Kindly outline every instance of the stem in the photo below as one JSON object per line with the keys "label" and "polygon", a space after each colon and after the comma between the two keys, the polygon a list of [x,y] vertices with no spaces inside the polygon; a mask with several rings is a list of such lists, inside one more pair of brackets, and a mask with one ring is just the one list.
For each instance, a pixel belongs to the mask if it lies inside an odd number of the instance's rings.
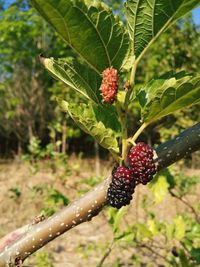
{"label": "stem", "polygon": [[122,160],[124,161],[126,159],[127,155],[127,150],[128,152],[127,145],[128,144],[125,138],[123,141],[122,139]]}
{"label": "stem", "polygon": [[126,110],[128,109],[129,101],[130,101],[130,97],[133,91],[135,83],[135,78],[137,67],[137,65],[138,61],[135,61],[132,68],[130,76],[130,88],[127,93],[125,99],[125,101],[124,106]]}
{"label": "stem", "polygon": [[158,251],[157,253],[157,248],[155,252],[154,248],[153,250],[151,246],[150,248],[147,244],[142,244],[138,246],[142,247],[140,248],[145,248],[150,251],[157,256],[163,259],[168,263],[170,263],[170,262],[166,257],[166,256],[161,255]]}
{"label": "stem", "polygon": [[138,61],[135,61],[132,68],[130,78],[130,86],[133,87],[135,83],[135,78],[137,67]]}
{"label": "stem", "polygon": [[192,257],[191,253],[187,247],[184,243],[185,242],[180,241],[180,243],[184,249],[187,253],[187,258],[188,256],[189,260],[191,260],[193,264],[197,263],[195,259]]}
{"label": "stem", "polygon": [[135,61],[132,68],[130,78],[130,88],[126,94],[125,100],[124,103],[124,117],[121,118],[122,132],[122,160],[124,160],[127,158],[127,154],[129,146],[128,142],[127,141],[128,134],[127,133],[127,115],[128,107],[130,99],[130,97],[132,93],[134,87],[135,81],[135,77],[137,66],[137,61]]}
{"label": "stem", "polygon": [[104,266],[103,265],[103,264],[106,259],[110,254],[112,250],[114,243],[114,238],[108,247],[105,253],[100,261],[97,266],[98,267]]}
{"label": "stem", "polygon": [[122,161],[126,158],[127,150],[127,135],[128,137],[127,132],[127,114],[126,110],[124,110],[121,106],[119,102],[116,103],[116,108],[119,116],[120,124],[121,122],[122,132]]}
{"label": "stem", "polygon": [[200,224],[200,218],[198,214],[192,205],[187,201],[183,199],[183,197],[177,195],[171,190],[169,190],[169,192],[171,195],[173,197],[179,200],[180,201],[189,208],[194,215],[195,219],[198,224]]}
{"label": "stem", "polygon": [[128,139],[128,143],[129,142],[134,145],[135,145],[135,142],[139,136],[148,125],[148,123],[143,123],[137,131],[132,138]]}

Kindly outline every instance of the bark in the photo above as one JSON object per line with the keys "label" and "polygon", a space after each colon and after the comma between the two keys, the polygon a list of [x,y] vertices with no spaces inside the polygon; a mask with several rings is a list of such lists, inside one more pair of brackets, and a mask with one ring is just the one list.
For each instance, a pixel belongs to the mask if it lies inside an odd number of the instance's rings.
{"label": "bark", "polygon": [[98,145],[97,141],[94,142],[95,157],[95,170],[96,176],[100,176],[100,162],[99,147],[99,143]]}
{"label": "bark", "polygon": [[66,149],[67,137],[67,130],[66,121],[65,121],[62,127],[62,153],[65,154],[66,153]]}

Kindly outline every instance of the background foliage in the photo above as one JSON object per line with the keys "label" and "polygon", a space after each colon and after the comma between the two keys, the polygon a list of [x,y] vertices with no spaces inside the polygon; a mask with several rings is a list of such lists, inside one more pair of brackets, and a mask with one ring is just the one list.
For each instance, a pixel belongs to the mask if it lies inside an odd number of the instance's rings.
{"label": "background foliage", "polygon": [[[62,149],[61,143],[58,149],[63,150],[67,147],[71,152],[80,145],[80,138],[82,143],[89,141],[92,147],[94,143],[92,139],[88,140],[84,133],[77,129],[71,119],[62,113],[56,105],[54,100],[59,97],[66,98],[71,102],[76,103],[80,101],[80,97],[75,94],[68,88],[50,78],[48,74],[42,69],[38,59],[38,54],[43,53],[47,56],[52,54],[55,58],[68,57],[76,57],[71,49],[64,44],[51,28],[26,1],[15,1],[7,8],[6,1],[2,1],[1,18],[1,24],[0,29],[2,33],[0,46],[1,52],[1,78],[0,91],[1,95],[0,132],[1,145],[0,152],[3,155],[10,155],[14,152],[27,151],[27,146],[33,136],[38,137],[41,141],[43,146],[52,141],[55,147],[56,141],[64,139],[66,144]],[[140,85],[152,78],[155,74],[158,77],[172,68],[178,70],[184,70],[189,73],[199,71],[199,67],[198,63],[200,58],[199,49],[200,36],[198,25],[194,24],[191,15],[188,15],[163,34],[144,57],[138,69],[136,80]],[[191,125],[199,119],[198,105],[185,111],[176,113],[173,116],[165,118],[162,122],[162,132],[157,124],[156,131],[161,137],[167,138],[167,129],[163,132],[163,127],[167,128],[171,127],[175,136],[181,129]],[[111,6],[114,4],[115,13],[123,18],[121,1],[110,1],[105,2]],[[135,107],[130,114],[131,119],[137,122],[139,113]],[[132,123],[131,131],[135,130],[132,127],[137,127],[136,123]],[[158,138],[152,142],[159,142]]]}

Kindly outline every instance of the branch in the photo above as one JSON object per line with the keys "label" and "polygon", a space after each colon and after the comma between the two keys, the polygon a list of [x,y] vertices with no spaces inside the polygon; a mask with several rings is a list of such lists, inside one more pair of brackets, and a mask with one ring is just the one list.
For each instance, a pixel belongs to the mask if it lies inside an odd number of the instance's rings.
{"label": "branch", "polygon": [[200,224],[200,218],[197,212],[193,206],[181,196],[179,196],[176,194],[170,189],[169,192],[171,195],[173,197],[177,199],[189,208],[193,214],[197,223]]}
{"label": "branch", "polygon": [[164,169],[165,168],[169,166],[175,162],[196,151],[200,149],[200,123],[197,123],[197,124],[190,128],[184,131],[174,139],[162,144],[157,148],[156,147],[156,152],[158,156],[158,161],[157,159],[158,165],[158,170]]}
{"label": "branch", "polygon": [[114,244],[114,240],[112,240],[112,241],[108,247],[105,253],[97,266],[98,267],[102,267],[103,266],[104,262],[106,259],[110,254],[113,248]]}
{"label": "branch", "polygon": [[[13,266],[18,266],[30,255],[45,245],[49,242],[80,223],[90,220],[99,213],[102,208],[106,203],[107,189],[110,183],[111,178],[108,178],[81,198],[52,216],[36,224],[32,224],[22,236],[13,243],[5,247],[0,253],[0,267]],[[156,159],[158,170],[160,170],[168,166],[189,154],[200,149],[200,122],[194,126],[187,130],[186,130],[174,139],[163,144],[156,148],[157,159]]]}

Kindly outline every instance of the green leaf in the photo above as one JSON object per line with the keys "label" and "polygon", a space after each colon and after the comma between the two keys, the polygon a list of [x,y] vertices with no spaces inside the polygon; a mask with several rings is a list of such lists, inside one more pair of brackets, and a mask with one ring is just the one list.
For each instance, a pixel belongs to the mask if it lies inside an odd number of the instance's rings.
{"label": "green leaf", "polygon": [[68,198],[58,191],[52,188],[51,187],[48,191],[48,204],[52,205],[60,202],[64,202],[63,203],[65,206],[69,204],[69,202],[70,202]]}
{"label": "green leaf", "polygon": [[[196,239],[200,240],[200,225],[198,224],[194,224],[193,226],[192,224],[191,231],[187,232],[187,239],[189,239],[193,241],[195,239]],[[200,241],[199,243],[199,248],[200,246]]]}
{"label": "green leaf", "polygon": [[109,209],[109,216],[110,214],[109,222],[112,226],[113,232],[116,233],[117,233],[119,229],[120,231],[120,224],[122,219],[126,212],[126,210],[123,206],[122,208],[118,210],[114,209],[113,208]]}
{"label": "green leaf", "polygon": [[[173,175],[170,170],[170,168],[165,168],[167,169],[164,169],[160,171],[159,170],[159,175],[163,176],[162,175],[166,177],[167,182],[169,185],[169,187],[167,188],[172,189],[176,186],[176,181],[174,176]],[[154,178],[152,182],[153,184],[154,180]]]}
{"label": "green leaf", "polygon": [[119,228],[121,221],[124,216],[126,212],[126,210],[123,206],[120,210],[119,209],[116,215],[113,227],[115,233],[116,232],[117,232]]}
{"label": "green leaf", "polygon": [[[127,211],[128,210],[124,207],[118,210],[110,207],[108,210],[109,217],[108,222],[111,226],[114,234],[114,237],[115,241],[123,238],[123,240],[125,236],[130,235],[130,232],[121,232],[121,228],[120,226],[122,219],[126,213]],[[131,232],[132,234],[132,231]]]}
{"label": "green leaf", "polygon": [[154,237],[153,236],[152,232],[150,231],[147,225],[140,223],[139,223],[135,225],[137,230],[138,239],[142,240],[150,238]]}
{"label": "green leaf", "polygon": [[99,1],[91,1],[61,0],[31,0],[32,4],[39,12],[53,27],[65,41],[79,56],[85,60],[85,62],[99,74],[108,66],[112,66],[117,69],[120,69],[125,62],[129,53],[129,37],[127,32],[123,25],[115,18],[110,9]]}
{"label": "green leaf", "polygon": [[194,265],[191,265],[188,259],[186,254],[183,249],[181,250],[180,251],[179,255],[181,266],[184,267],[191,267]]}
{"label": "green leaf", "polygon": [[195,104],[200,102],[200,74],[194,77],[184,72],[173,74],[168,72],[168,78],[165,76],[155,79],[146,84],[143,88],[141,88],[137,94],[137,97],[141,106],[142,120],[148,123],[159,119],[176,111]]}
{"label": "green leaf", "polygon": [[135,53],[136,58],[143,55],[144,53],[159,35],[171,25],[176,20],[200,4],[198,0],[143,0],[128,0],[125,4],[125,12],[127,19],[128,28],[133,47],[134,55]]}
{"label": "green leaf", "polygon": [[160,233],[159,232],[158,226],[155,220],[153,219],[148,219],[147,224],[149,227],[149,229],[154,237],[155,236]]}
{"label": "green leaf", "polygon": [[191,255],[193,258],[197,263],[198,264],[200,264],[200,248],[192,248],[191,253]]}
{"label": "green leaf", "polygon": [[124,232],[118,234],[117,236],[116,234],[115,240],[119,240],[124,241],[131,244],[132,246],[133,242],[133,241],[135,237],[136,233],[130,228],[127,229],[129,230],[123,231]]}
{"label": "green leaf", "polygon": [[154,196],[155,203],[159,203],[164,200],[168,192],[169,185],[165,176],[161,175],[157,175],[149,185],[150,190],[153,192]]}
{"label": "green leaf", "polygon": [[76,61],[70,58],[71,59],[61,60],[57,61],[51,58],[45,58],[41,57],[41,61],[44,66],[50,73],[54,78],[58,79],[71,88],[77,92],[81,94],[86,98],[92,100],[97,103],[101,103],[101,98],[99,89],[101,84],[101,77],[94,70],[87,66],[80,63],[76,60]]}
{"label": "green leaf", "polygon": [[165,228],[165,233],[168,240],[169,241],[173,240],[174,234],[174,224],[170,223],[171,224],[166,223]]}
{"label": "green leaf", "polygon": [[110,107],[102,106],[98,106],[90,104],[86,104],[82,103],[78,105],[61,100],[59,103],[61,107],[64,111],[69,113],[72,118],[82,130],[89,134],[96,139],[99,144],[105,148],[118,154],[119,150],[117,138],[120,136],[121,128],[120,124],[118,120],[116,110],[114,106],[108,106]]}
{"label": "green leaf", "polygon": [[177,216],[174,220],[175,230],[174,237],[178,240],[182,240],[184,238],[186,231],[186,226],[185,221],[182,216]]}

